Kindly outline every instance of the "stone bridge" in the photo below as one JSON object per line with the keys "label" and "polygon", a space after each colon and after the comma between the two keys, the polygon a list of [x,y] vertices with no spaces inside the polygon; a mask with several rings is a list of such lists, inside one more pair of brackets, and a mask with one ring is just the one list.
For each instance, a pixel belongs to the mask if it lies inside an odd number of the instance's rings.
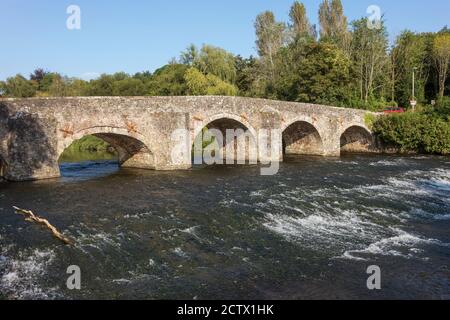
{"label": "stone bridge", "polygon": [[[118,151],[120,164],[125,167],[160,170],[178,170],[192,168],[192,143],[204,128],[224,130],[241,128],[247,131],[256,142],[256,148],[276,142],[282,146],[275,158],[282,162],[284,154],[303,154],[335,157],[346,151],[367,152],[375,150],[372,135],[365,122],[367,111],[331,107],[327,106],[237,97],[208,97],[88,97],[64,98],[0,99],[0,175],[9,181],[20,181],[54,178],[60,176],[58,160],[63,151],[75,141],[87,135],[94,135],[110,143]],[[173,150],[178,142],[173,139],[172,133],[178,129],[189,131],[185,152],[174,158]],[[281,132],[274,140],[260,141],[257,133],[263,129]],[[257,152],[258,161],[263,157]],[[223,145],[231,142],[224,140]]]}

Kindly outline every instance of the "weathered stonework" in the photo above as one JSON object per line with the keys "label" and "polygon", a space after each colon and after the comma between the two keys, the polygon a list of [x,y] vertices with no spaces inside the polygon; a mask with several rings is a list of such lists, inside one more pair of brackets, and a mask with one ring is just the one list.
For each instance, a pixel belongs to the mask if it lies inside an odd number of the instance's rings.
{"label": "weathered stonework", "polygon": [[[258,133],[261,129],[276,130],[285,133],[277,138],[280,145],[284,143],[286,153],[313,154],[328,156],[339,156],[342,151],[370,151],[373,147],[373,138],[364,121],[367,111],[331,107],[318,105],[236,97],[89,97],[65,98],[0,99],[0,171],[6,179],[18,181],[59,177],[58,159],[64,150],[73,142],[87,135],[96,135],[114,146],[118,152],[121,165],[129,167],[160,170],[188,169],[192,166],[191,155],[192,143],[204,127],[215,128],[223,130],[240,127],[249,131],[259,147]],[[173,140],[172,133],[178,129],[189,130],[191,137],[186,142],[186,151],[175,159],[172,154],[177,142]],[[278,159],[282,160],[284,154],[280,154]],[[245,155],[237,155],[242,158],[249,158]]]}

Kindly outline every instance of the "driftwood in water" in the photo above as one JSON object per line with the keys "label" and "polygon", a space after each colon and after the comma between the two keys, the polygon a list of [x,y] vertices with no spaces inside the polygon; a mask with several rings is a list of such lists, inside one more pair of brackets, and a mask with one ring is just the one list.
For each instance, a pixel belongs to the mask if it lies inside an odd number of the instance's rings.
{"label": "driftwood in water", "polygon": [[48,220],[41,218],[37,216],[32,212],[27,210],[21,209],[17,207],[13,207],[17,214],[19,214],[24,216],[26,221],[31,222],[35,222],[35,223],[43,225],[49,229],[55,237],[63,242],[68,245],[73,245],[73,241],[69,239],[63,235],[52,225],[48,222]]}

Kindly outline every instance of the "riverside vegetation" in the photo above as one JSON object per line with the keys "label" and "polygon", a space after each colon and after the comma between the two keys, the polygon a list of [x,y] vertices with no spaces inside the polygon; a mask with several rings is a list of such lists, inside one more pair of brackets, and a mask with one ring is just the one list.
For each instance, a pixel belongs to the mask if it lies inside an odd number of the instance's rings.
{"label": "riverside vegetation", "polygon": [[[414,98],[419,102],[416,112],[384,117],[371,121],[375,134],[384,142],[403,152],[450,153],[450,141],[449,99],[450,30],[446,26],[438,32],[422,32],[403,31],[390,47],[385,22],[381,21],[380,28],[369,28],[367,17],[349,23],[340,0],[324,0],[319,7],[319,27],[310,24],[304,5],[296,0],[291,7],[288,22],[278,21],[272,12],[267,11],[256,16],[255,24],[257,56],[245,58],[211,45],[204,45],[199,48],[192,44],[176,58],[154,72],[145,71],[131,75],[121,72],[110,75],[104,74],[90,81],[68,77],[41,69],[35,70],[28,79],[19,74],[0,82],[0,96],[9,97],[91,96],[167,96],[190,95],[234,95],[313,103],[380,111],[389,106],[400,106],[408,109],[409,101]],[[105,150],[110,147],[90,137],[81,142],[81,148],[89,150]],[[412,74],[415,68],[416,95],[412,97]],[[430,101],[438,101],[433,106]]]}

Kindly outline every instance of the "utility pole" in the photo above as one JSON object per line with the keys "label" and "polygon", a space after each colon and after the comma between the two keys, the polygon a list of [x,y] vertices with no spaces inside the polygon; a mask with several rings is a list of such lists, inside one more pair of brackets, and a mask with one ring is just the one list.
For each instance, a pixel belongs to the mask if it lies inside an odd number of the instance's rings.
{"label": "utility pole", "polygon": [[417,67],[413,67],[412,74],[412,98],[411,105],[413,109],[413,112],[415,112],[415,108],[417,103],[415,96],[415,72],[417,69]]}

